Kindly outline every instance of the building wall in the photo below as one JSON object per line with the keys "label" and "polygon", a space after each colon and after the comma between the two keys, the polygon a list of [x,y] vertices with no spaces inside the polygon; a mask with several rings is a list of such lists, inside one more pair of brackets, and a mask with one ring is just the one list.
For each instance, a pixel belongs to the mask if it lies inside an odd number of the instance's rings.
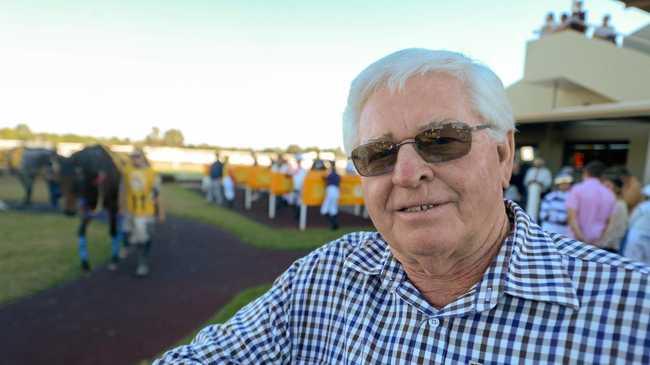
{"label": "building wall", "polygon": [[575,106],[580,106],[607,103],[611,102],[612,100],[583,88],[575,86],[571,86],[567,82],[549,83],[540,84],[527,82],[522,80],[510,86],[506,91],[508,97],[513,107],[513,111],[515,115],[523,115],[531,113],[538,113],[549,112],[556,108]]}
{"label": "building wall", "polygon": [[519,132],[516,137],[516,145],[534,145],[538,147],[538,155],[546,160],[549,167],[553,172],[558,171],[562,163],[565,143],[579,141],[610,141],[615,140],[628,141],[629,147],[626,166],[631,173],[646,183],[650,183],[650,167],[648,161],[650,151],[648,147],[650,136],[650,122],[639,120],[609,120],[607,121],[591,121],[564,123],[550,123],[518,126]]}

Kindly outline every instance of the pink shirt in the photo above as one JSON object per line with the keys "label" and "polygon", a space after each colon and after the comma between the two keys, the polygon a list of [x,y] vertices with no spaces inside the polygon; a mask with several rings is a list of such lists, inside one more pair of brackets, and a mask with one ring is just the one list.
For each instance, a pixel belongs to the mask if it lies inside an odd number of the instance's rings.
{"label": "pink shirt", "polygon": [[[616,196],[596,178],[587,178],[582,182],[577,184],[572,187],[568,195],[566,202],[567,207],[576,210],[577,222],[584,236],[585,241],[592,243],[598,240],[601,236],[606,228],[608,219],[615,209],[616,203]],[[574,233],[570,229],[570,235],[575,238]]]}

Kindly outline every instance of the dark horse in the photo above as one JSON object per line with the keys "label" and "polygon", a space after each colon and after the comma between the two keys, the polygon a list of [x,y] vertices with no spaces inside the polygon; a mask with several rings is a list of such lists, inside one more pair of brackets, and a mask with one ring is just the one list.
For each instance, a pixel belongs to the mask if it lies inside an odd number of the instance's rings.
{"label": "dark horse", "polygon": [[61,157],[53,150],[42,148],[36,148],[18,147],[10,152],[9,169],[19,180],[25,192],[22,205],[27,206],[31,205],[33,186],[38,175],[43,174],[48,185],[50,196],[50,202],[53,207],[57,208],[60,194],[55,171],[60,165]]}
{"label": "dark horse", "polygon": [[107,148],[101,145],[92,145],[74,153],[61,164],[61,183],[64,199],[64,213],[68,215],[74,215],[79,207],[81,220],[78,230],[78,239],[80,260],[82,269],[86,271],[90,270],[86,233],[87,227],[95,215],[95,211],[99,208],[103,208],[107,213],[112,246],[111,268],[119,261],[118,255],[120,246],[120,239],[118,229],[118,204],[119,188],[121,177],[120,169],[117,161]]}

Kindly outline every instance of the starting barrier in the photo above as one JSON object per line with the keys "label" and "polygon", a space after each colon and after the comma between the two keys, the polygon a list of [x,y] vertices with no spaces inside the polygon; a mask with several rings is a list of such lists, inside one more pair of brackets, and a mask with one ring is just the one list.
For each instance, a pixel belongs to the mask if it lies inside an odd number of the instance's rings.
{"label": "starting barrier", "polygon": [[[252,196],[255,191],[269,191],[269,217],[274,218],[276,213],[275,209],[277,196],[281,196],[293,192],[293,181],[290,175],[271,171],[270,167],[258,166],[229,165],[228,170],[233,179],[235,184],[245,187],[245,209],[250,209],[252,205]],[[326,178],[327,173],[323,171],[309,171],[304,178],[301,195],[299,226],[300,230],[305,230],[307,222],[307,208],[311,206],[320,206],[325,198]],[[339,206],[355,206],[355,211],[358,216],[360,209],[364,204],[361,186],[361,180],[359,176],[341,175],[340,188]]]}

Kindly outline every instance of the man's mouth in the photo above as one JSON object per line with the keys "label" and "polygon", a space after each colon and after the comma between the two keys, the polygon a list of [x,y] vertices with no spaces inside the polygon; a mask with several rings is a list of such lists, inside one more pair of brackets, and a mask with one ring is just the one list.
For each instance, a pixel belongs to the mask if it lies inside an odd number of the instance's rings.
{"label": "man's mouth", "polygon": [[407,207],[399,209],[400,212],[405,212],[410,213],[427,211],[443,204],[422,204],[420,205]]}

